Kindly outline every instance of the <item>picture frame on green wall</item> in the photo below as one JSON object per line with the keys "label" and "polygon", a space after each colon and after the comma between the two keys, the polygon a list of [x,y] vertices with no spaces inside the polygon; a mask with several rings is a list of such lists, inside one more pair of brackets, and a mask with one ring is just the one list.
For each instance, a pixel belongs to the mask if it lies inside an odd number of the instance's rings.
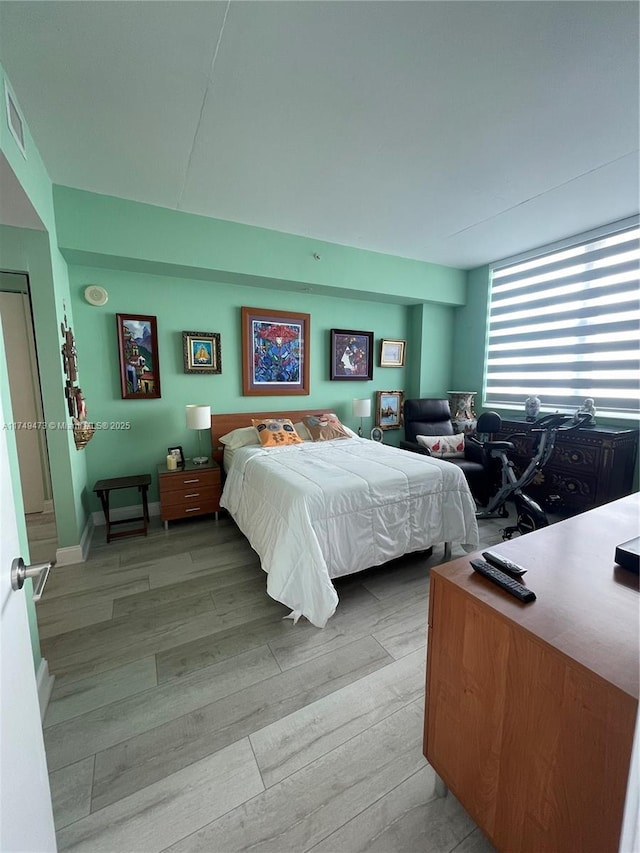
{"label": "picture frame on green wall", "polygon": [[215,333],[188,331],[182,331],[183,349],[184,373],[203,374],[221,374],[221,339],[219,333]]}
{"label": "picture frame on green wall", "polygon": [[405,355],[406,341],[402,340],[394,340],[382,339],[380,343],[380,367],[402,367],[405,363]]}
{"label": "picture frame on green wall", "polygon": [[404,391],[394,390],[392,391],[378,391],[376,404],[376,426],[382,430],[397,429],[402,426],[403,420]]}
{"label": "picture frame on green wall", "polygon": [[331,329],[330,352],[330,380],[373,380],[373,332]]}
{"label": "picture frame on green wall", "polygon": [[153,399],[161,397],[160,375],[157,336],[157,317],[150,315],[116,314],[120,370],[121,394],[123,399]]}
{"label": "picture frame on green wall", "polygon": [[309,358],[310,314],[242,307],[242,378],[244,395],[309,395]]}

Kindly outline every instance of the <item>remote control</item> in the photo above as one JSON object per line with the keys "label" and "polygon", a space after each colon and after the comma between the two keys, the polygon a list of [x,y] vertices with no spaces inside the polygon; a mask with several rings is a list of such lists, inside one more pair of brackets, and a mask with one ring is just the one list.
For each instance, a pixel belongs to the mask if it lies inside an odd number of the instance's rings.
{"label": "remote control", "polygon": [[514,579],[490,564],[483,560],[476,559],[469,561],[475,571],[481,574],[500,587],[523,602],[529,602],[536,599],[535,593]]}
{"label": "remote control", "polygon": [[481,553],[486,561],[498,568],[515,577],[520,577],[528,570],[502,556],[491,551],[486,551]]}

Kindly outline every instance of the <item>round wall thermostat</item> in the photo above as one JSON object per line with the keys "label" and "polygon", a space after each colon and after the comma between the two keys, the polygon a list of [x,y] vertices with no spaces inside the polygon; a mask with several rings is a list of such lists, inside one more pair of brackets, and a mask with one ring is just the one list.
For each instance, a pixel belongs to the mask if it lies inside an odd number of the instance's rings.
{"label": "round wall thermostat", "polygon": [[103,306],[108,300],[108,293],[104,288],[97,285],[88,285],[84,291],[84,297],[89,304],[96,306]]}

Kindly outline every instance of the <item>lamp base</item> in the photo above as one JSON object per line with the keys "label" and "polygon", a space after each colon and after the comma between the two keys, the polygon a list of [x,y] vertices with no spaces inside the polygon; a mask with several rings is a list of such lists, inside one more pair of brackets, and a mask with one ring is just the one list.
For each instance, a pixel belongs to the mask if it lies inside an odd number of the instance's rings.
{"label": "lamp base", "polygon": [[196,457],[195,456],[192,460],[195,465],[199,465],[204,464],[208,462],[208,457],[200,456]]}

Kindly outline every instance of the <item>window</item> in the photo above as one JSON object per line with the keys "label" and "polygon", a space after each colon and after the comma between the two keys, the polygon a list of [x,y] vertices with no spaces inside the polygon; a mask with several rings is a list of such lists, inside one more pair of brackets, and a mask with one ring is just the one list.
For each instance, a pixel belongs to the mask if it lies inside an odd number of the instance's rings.
{"label": "window", "polygon": [[488,344],[485,371],[485,404],[521,409],[526,397],[534,393],[540,397],[543,411],[573,411],[588,397],[594,398],[598,413],[624,417],[640,417],[640,227],[636,217],[524,257],[492,265],[491,276]]}

